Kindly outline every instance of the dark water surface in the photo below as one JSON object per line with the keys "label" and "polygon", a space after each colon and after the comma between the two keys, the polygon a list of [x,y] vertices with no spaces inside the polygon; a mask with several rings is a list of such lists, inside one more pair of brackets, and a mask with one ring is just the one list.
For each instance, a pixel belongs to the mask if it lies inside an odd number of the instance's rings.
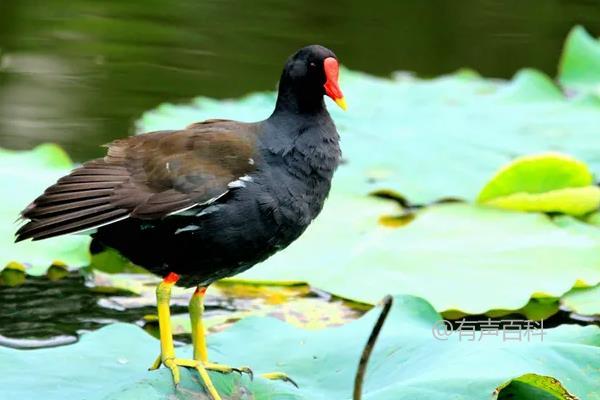
{"label": "dark water surface", "polygon": [[[146,287],[145,293],[134,293],[122,287],[106,286],[112,281],[90,274],[87,269],[68,273],[50,280],[47,276],[23,276],[22,280],[10,280],[15,286],[0,284],[0,346],[27,349],[64,345],[76,342],[81,334],[118,322],[135,323],[155,337],[159,337],[154,296],[155,279],[143,274],[129,280]],[[240,318],[251,315],[260,315],[278,318],[306,328],[331,327],[360,317],[370,306],[343,300],[304,285],[284,286],[270,285],[262,286],[229,284],[214,286],[206,297],[204,318],[209,332],[216,332],[222,330]],[[188,318],[189,291],[174,290],[170,303],[175,338],[178,343],[189,343],[191,339],[189,334],[184,333],[184,325]]]}
{"label": "dark water surface", "polygon": [[182,102],[194,96],[236,97],[252,91],[274,89],[284,58],[297,48],[310,43],[320,43],[333,48],[347,67],[385,76],[395,70],[410,70],[424,77],[450,72],[461,67],[472,67],[488,77],[509,77],[522,66],[533,66],[554,75],[564,36],[574,24],[582,24],[595,35],[600,34],[600,0],[553,0],[535,1],[451,0],[345,1],[200,0],[142,1],[106,0],[0,0],[0,147],[24,149],[46,141],[59,142],[77,160],[100,156],[102,152],[98,145],[130,133],[133,121],[144,111],[164,102]]}

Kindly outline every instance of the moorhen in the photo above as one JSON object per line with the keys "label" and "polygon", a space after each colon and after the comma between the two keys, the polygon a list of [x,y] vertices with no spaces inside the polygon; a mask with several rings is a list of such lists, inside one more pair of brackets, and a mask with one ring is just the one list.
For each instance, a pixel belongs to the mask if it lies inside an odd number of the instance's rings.
{"label": "moorhen", "polygon": [[[114,248],[133,262],[165,278],[157,287],[157,304],[159,321],[161,352],[152,369],[163,364],[170,369],[176,386],[180,379],[178,366],[196,368],[213,399],[220,399],[206,371],[231,372],[252,372],[247,368],[234,368],[208,361],[202,317],[205,289],[214,281],[237,274],[264,260],[297,239],[321,210],[330,189],[332,177],[340,159],[339,136],[324,103],[325,94],[346,110],[346,104],[338,84],[339,67],[336,55],[325,47],[314,45],[302,48],[287,60],[280,79],[275,110],[266,120],[254,123],[215,119],[193,124],[182,130],[159,131],[110,142],[106,157],[86,162],[48,188],[21,213],[27,221],[17,232],[17,241],[28,239],[38,240],[75,232],[88,232],[102,245]],[[175,285],[197,288],[190,301],[190,315],[192,323],[193,360],[176,358],[173,345],[169,306],[171,288]],[[263,375],[272,379],[288,379],[282,372]]]}

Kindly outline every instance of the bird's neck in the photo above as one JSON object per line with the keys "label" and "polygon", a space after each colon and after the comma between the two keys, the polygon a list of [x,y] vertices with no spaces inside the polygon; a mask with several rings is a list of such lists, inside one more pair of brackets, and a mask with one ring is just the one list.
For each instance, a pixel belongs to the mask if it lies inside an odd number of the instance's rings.
{"label": "bird's neck", "polygon": [[312,116],[327,112],[324,101],[322,92],[314,88],[304,85],[300,82],[294,81],[283,74],[280,81],[274,114],[281,113],[291,114]]}

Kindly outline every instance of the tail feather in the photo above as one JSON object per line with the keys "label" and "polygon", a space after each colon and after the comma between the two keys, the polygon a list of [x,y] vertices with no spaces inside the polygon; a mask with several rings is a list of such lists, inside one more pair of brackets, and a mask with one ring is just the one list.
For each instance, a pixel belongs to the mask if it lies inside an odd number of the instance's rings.
{"label": "tail feather", "polygon": [[66,192],[50,193],[46,193],[37,198],[34,202],[39,205],[53,204],[58,203],[72,201],[78,201],[87,199],[91,198],[104,197],[108,198],[113,191],[112,187],[107,189],[98,189],[74,192]]}
{"label": "tail feather", "polygon": [[49,217],[50,215],[61,214],[88,207],[101,205],[107,203],[107,197],[98,197],[80,201],[67,203],[63,203],[52,205],[37,206],[29,210],[25,213],[26,217],[33,220],[43,217]]}
{"label": "tail feather", "polygon": [[73,221],[65,224],[50,224],[44,223],[40,224],[36,224],[37,221],[31,221],[21,227],[17,233],[17,242],[30,238],[35,241],[65,234],[77,232],[90,229],[125,218],[129,215],[128,211],[119,209],[108,212],[104,212]]}
{"label": "tail feather", "polygon": [[76,192],[90,190],[101,189],[114,188],[114,186],[122,182],[119,181],[108,181],[106,182],[99,182],[77,183],[68,183],[60,185],[54,185],[48,188],[44,193],[49,194],[67,192]]}
{"label": "tail feather", "polygon": [[59,180],[36,199],[20,214],[22,218],[29,221],[19,228],[16,234],[16,242],[28,239],[36,240],[89,229],[114,222],[128,216],[130,211],[111,202],[111,195],[129,179],[129,174],[125,168],[106,164],[103,160],[95,160],[85,164]]}

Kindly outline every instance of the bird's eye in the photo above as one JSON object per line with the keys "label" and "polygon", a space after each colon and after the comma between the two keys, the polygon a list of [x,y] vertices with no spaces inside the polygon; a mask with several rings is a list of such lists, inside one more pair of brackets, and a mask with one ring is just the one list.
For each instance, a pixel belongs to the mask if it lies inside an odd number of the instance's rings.
{"label": "bird's eye", "polygon": [[313,62],[310,62],[309,66],[312,68],[315,68],[316,66],[317,65]]}

